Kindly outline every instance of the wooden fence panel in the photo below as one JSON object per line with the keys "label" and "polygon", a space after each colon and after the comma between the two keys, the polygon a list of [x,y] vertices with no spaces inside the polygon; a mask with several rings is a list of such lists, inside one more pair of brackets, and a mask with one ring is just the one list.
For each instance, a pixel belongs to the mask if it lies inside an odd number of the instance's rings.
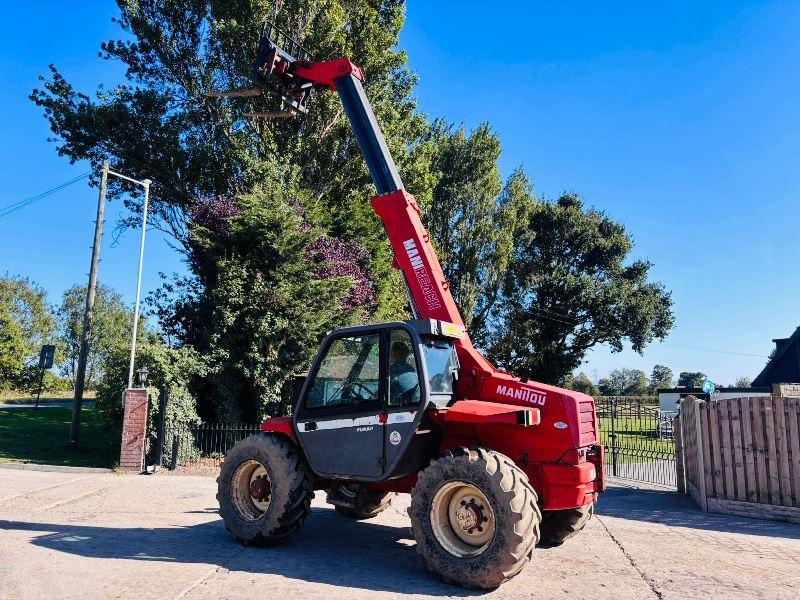
{"label": "wooden fence panel", "polygon": [[689,397],[682,400],[679,419],[682,462],[684,469],[685,489],[703,510],[800,522],[800,399],[760,397],[726,399],[704,403]]}
{"label": "wooden fence panel", "polygon": [[[735,499],[739,501],[746,501],[746,494],[745,490],[746,480],[744,471],[743,448],[741,428],[741,399],[734,399],[728,404],[731,428],[731,441],[733,453],[733,466],[735,487]],[[734,490],[730,489],[729,494],[733,494]]]}
{"label": "wooden fence panel", "polygon": [[790,462],[792,470],[792,486],[795,505],[800,507],[800,399],[792,398],[787,402],[787,414],[789,434],[788,438],[789,442]]}
{"label": "wooden fence panel", "polygon": [[706,497],[705,474],[701,444],[700,402],[693,398],[686,398],[681,405],[681,426],[682,432],[681,439],[685,468],[686,491],[704,511],[705,509]]}
{"label": "wooden fence panel", "polygon": [[791,490],[791,475],[789,463],[789,456],[787,439],[786,406],[786,399],[782,398],[774,398],[774,411],[776,438],[777,461],[780,483],[780,490],[781,504],[785,506],[792,506],[793,502]]}
{"label": "wooden fence panel", "polygon": [[720,439],[719,416],[719,410],[718,403],[709,403],[708,408],[710,415],[710,448],[713,479],[713,489],[708,492],[709,497],[717,497],[723,493],[723,467],[720,457]]}
{"label": "wooden fence panel", "polygon": [[744,454],[743,456],[745,475],[746,502],[757,502],[758,500],[755,459],[756,452],[753,445],[752,426],[753,412],[758,409],[758,404],[750,398],[740,398],[740,404],[742,411],[742,437]]}
{"label": "wooden fence panel", "polygon": [[713,479],[713,474],[710,445],[703,440],[710,440],[710,414],[707,403],[701,403],[698,401],[696,405],[699,414],[701,425],[701,429],[700,440],[698,440],[702,454],[704,469],[700,476],[704,476],[706,494],[712,493],[714,488]]}
{"label": "wooden fence panel", "polygon": [[723,466],[723,476],[724,487],[721,497],[734,499],[734,491],[733,468],[732,462],[733,452],[731,441],[730,428],[730,418],[729,414],[730,402],[717,402],[719,413],[720,437],[721,442],[720,451],[720,459]]}
{"label": "wooden fence panel", "polygon": [[774,403],[772,398],[765,398],[763,418],[765,425],[765,439],[767,447],[767,461],[769,492],[769,504],[780,504],[780,481],[777,460],[777,452],[775,436]]}
{"label": "wooden fence panel", "polygon": [[766,460],[766,443],[764,437],[763,411],[764,405],[757,398],[750,400],[753,408],[752,414],[753,422],[754,448],[756,460],[757,495],[759,503],[770,504]]}
{"label": "wooden fence panel", "polygon": [[676,482],[676,486],[679,493],[687,494],[684,453],[684,446],[682,430],[682,422],[679,415],[674,418],[672,423],[673,429],[673,437],[675,445]]}

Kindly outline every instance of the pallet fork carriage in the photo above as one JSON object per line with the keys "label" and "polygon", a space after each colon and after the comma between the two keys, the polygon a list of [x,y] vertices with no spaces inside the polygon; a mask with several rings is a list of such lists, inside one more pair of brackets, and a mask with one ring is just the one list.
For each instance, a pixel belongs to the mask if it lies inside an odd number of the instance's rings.
{"label": "pallet fork carriage", "polygon": [[218,480],[220,512],[229,531],[242,543],[278,544],[291,536],[308,513],[313,489],[327,489],[329,502],[345,515],[366,519],[386,508],[396,492],[411,492],[410,514],[418,551],[427,567],[452,583],[472,587],[494,587],[521,571],[539,540],[555,545],[576,534],[592,515],[594,504],[604,488],[604,451],[598,440],[598,425],[593,398],[580,393],[521,379],[497,369],[472,345],[425,228],[415,198],[406,191],[363,88],[364,73],[347,58],[315,62],[300,44],[269,24],[261,33],[251,90],[216,94],[225,97],[249,97],[266,91],[282,99],[283,111],[268,116],[288,116],[307,112],[312,92],[337,91],[377,190],[371,204],[384,225],[394,252],[393,266],[403,274],[413,320],[336,329],[327,336],[298,392],[292,417],[266,419],[261,433],[239,443],[227,454]]}

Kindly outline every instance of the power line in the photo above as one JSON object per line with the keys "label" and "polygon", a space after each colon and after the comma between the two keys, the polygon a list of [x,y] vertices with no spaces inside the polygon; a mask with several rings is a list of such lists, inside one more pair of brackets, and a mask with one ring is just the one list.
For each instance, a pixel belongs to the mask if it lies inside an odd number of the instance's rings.
{"label": "power line", "polygon": [[[746,357],[770,358],[768,356],[749,353],[743,353],[692,345],[662,341],[661,344],[677,348],[704,352]],[[575,327],[583,325],[584,324],[570,317],[549,310],[531,307],[532,311],[538,313],[540,317],[550,321],[557,322]],[[605,328],[598,327],[601,331],[605,331]]]}
{"label": "power line", "polygon": [[668,342],[660,342],[666,345],[678,348],[699,351],[729,355],[748,357],[769,358],[768,356],[748,353],[742,353],[723,350],[691,345]]}
{"label": "power line", "polygon": [[5,206],[0,209],[0,218],[7,216],[19,210],[43,199],[89,176],[91,172],[86,173],[67,181],[46,191]]}

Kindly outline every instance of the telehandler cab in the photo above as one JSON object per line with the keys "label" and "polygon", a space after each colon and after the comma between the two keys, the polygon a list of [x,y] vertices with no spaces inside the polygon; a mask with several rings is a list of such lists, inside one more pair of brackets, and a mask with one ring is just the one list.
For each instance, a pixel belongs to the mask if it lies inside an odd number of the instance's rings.
{"label": "telehandler cab", "polygon": [[327,490],[327,500],[342,514],[359,519],[371,518],[387,507],[396,493],[411,492],[410,516],[417,550],[426,566],[449,582],[468,587],[493,588],[517,574],[530,559],[536,543],[560,544],[584,527],[604,486],[604,460],[593,399],[585,394],[517,378],[494,367],[470,342],[412,195],[405,190],[364,91],[362,70],[345,58],[315,63],[299,44],[270,24],[261,34],[251,90],[213,95],[229,97],[259,95],[263,89],[278,96],[284,109],[273,117],[307,112],[312,91],[333,90],[338,92],[378,192],[371,203],[384,225],[394,252],[394,265],[404,276],[413,320],[336,329],[327,336],[297,394],[292,417],[267,418],[258,433],[238,443],[226,454],[218,480],[219,511],[229,532],[243,544],[278,544],[303,525],[315,490]]}

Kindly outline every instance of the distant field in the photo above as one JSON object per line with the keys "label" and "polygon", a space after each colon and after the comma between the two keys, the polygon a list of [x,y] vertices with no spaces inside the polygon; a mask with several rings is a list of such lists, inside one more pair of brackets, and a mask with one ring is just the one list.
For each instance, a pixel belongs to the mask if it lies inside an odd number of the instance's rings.
{"label": "distant field", "polygon": [[69,448],[68,439],[71,420],[71,408],[48,407],[37,410],[29,408],[0,409],[0,462],[20,462],[58,465],[92,467],[111,467],[118,461],[119,449],[119,436],[104,425],[95,408],[85,407],[81,413],[80,443],[77,449]]}

